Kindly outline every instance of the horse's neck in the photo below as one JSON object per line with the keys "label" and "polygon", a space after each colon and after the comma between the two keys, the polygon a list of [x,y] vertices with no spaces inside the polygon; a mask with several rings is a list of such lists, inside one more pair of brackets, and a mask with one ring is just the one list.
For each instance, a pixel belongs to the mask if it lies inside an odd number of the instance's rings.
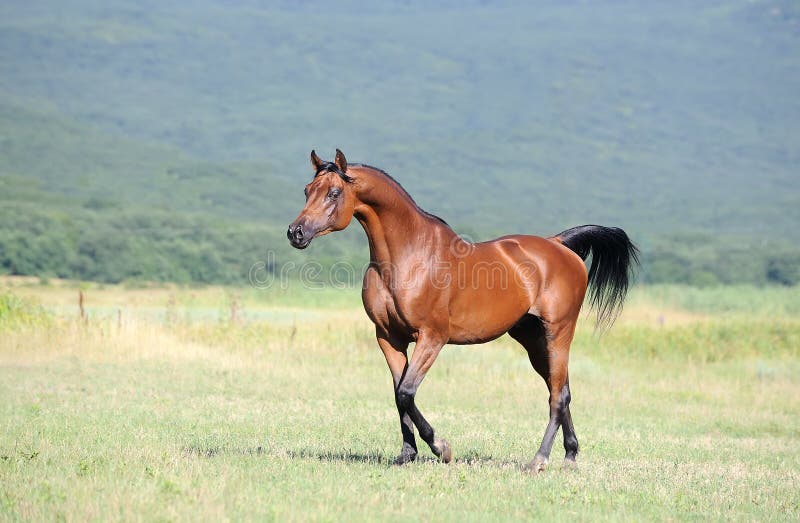
{"label": "horse's neck", "polygon": [[419,251],[421,246],[435,247],[430,243],[443,237],[439,228],[444,227],[422,212],[404,191],[386,176],[376,172],[366,171],[364,183],[369,185],[363,192],[363,197],[356,206],[355,215],[367,234],[370,250],[371,262],[381,264],[398,263],[409,250]]}

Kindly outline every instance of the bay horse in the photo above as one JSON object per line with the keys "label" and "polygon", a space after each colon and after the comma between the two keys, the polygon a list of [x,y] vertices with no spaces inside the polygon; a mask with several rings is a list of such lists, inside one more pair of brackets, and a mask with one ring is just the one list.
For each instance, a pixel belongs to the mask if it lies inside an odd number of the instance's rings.
{"label": "bay horse", "polygon": [[[422,210],[396,180],[382,170],[363,164],[348,164],[343,153],[337,149],[334,162],[323,161],[312,151],[313,180],[305,186],[306,205],[288,229],[287,236],[293,248],[306,249],[313,238],[346,228],[354,216],[366,231],[371,259],[363,280],[362,299],[367,314],[375,326],[377,341],[391,371],[403,442],[396,464],[406,464],[418,457],[414,427],[440,461],[447,463],[453,458],[449,443],[435,432],[415,403],[415,393],[445,344],[474,344],[487,342],[507,333],[524,347],[534,370],[544,379],[549,391],[549,420],[540,447],[526,469],[536,474],[546,467],[558,429],[562,428],[566,467],[574,465],[579,447],[570,412],[568,361],[570,346],[587,288],[600,324],[611,324],[621,308],[628,288],[630,273],[638,262],[637,249],[622,229],[590,225],[576,227],[549,238],[515,234],[476,244],[462,239],[443,220]],[[412,341],[416,345],[409,360],[407,349]],[[592,259],[588,273],[584,262],[591,253]]]}

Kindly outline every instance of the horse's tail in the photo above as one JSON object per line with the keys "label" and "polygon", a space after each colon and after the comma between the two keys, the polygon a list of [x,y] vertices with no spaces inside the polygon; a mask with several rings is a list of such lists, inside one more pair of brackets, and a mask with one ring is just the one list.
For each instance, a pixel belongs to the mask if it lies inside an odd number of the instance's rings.
{"label": "horse's tail", "polygon": [[591,305],[597,312],[597,326],[602,327],[611,326],[621,310],[631,279],[633,271],[639,264],[639,251],[622,229],[595,225],[583,225],[563,231],[555,237],[564,245],[576,253],[584,260],[591,254],[592,259],[588,274],[588,281]]}

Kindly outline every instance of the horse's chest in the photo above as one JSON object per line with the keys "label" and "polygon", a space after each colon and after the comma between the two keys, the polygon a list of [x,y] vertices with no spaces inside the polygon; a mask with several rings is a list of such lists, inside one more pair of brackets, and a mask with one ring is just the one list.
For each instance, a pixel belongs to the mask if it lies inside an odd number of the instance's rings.
{"label": "horse's chest", "polygon": [[374,269],[369,269],[365,275],[362,293],[362,300],[366,311],[371,320],[380,328],[386,332],[403,333],[413,336],[419,326],[419,312],[414,306],[413,302],[401,292],[394,292],[388,288],[383,280]]}

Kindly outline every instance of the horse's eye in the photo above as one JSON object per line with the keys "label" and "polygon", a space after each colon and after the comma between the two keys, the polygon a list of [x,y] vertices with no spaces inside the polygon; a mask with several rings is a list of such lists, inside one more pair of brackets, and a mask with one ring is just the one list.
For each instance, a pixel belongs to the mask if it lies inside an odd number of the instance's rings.
{"label": "horse's eye", "polygon": [[308,189],[306,188],[304,188],[304,194],[307,199],[308,197]]}
{"label": "horse's eye", "polygon": [[328,198],[332,200],[333,200],[339,197],[341,193],[341,189],[331,189],[328,194]]}

